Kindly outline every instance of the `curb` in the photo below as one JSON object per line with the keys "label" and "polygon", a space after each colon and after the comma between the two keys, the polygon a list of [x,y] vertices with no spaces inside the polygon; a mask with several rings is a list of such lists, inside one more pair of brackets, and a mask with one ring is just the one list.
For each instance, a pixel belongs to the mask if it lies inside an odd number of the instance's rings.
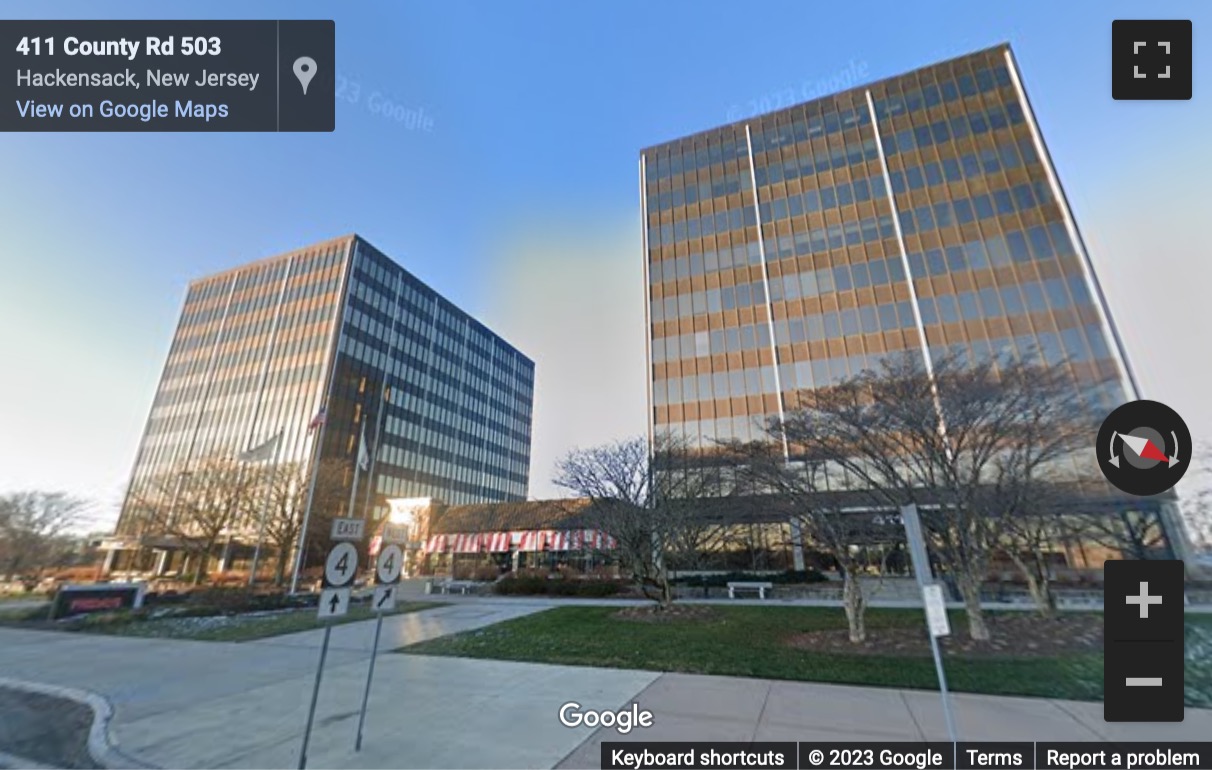
{"label": "curb", "polygon": [[17,768],[21,770],[56,770],[49,766],[40,764],[26,758],[4,752],[0,752],[0,767]]}
{"label": "curb", "polygon": [[114,714],[113,707],[107,699],[96,693],[78,689],[0,677],[0,687],[14,690],[70,700],[90,708],[94,715],[87,742],[88,751],[94,762],[104,768],[135,768],[139,770],[155,770],[156,766],[136,759],[120,751],[115,740],[111,737],[109,727]]}

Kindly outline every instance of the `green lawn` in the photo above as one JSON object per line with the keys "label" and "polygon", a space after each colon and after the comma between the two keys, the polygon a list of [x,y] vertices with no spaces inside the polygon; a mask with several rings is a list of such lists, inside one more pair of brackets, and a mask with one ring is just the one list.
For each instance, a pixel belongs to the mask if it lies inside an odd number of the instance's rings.
{"label": "green lawn", "polygon": [[[727,606],[717,608],[717,619],[709,621],[677,621],[659,624],[622,621],[611,617],[617,607],[561,607],[482,629],[406,647],[400,651],[412,653],[792,680],[928,689],[938,688],[931,656],[903,657],[808,653],[785,645],[786,637],[806,631],[845,627],[844,615],[838,608]],[[946,658],[945,665],[949,686],[956,691],[1091,700],[1102,700],[1102,653],[1086,653],[1054,658]],[[1212,707],[1212,615],[1188,616],[1187,681],[1189,706]],[[869,609],[868,626],[872,635],[888,625],[925,624],[921,612],[913,610]],[[960,634],[965,627],[962,613],[952,613],[952,625]]]}
{"label": "green lawn", "polygon": [[[0,612],[0,623],[44,630],[57,630],[150,638],[164,638],[212,641],[241,642],[321,628],[325,624],[317,620],[315,608],[254,614],[148,619],[121,613],[90,616],[79,621],[66,623],[47,623],[39,619],[45,617],[45,610],[36,618],[28,613],[5,615]],[[375,615],[368,607],[352,607],[348,614],[329,623],[335,625],[374,619]],[[400,602],[388,616],[424,610],[444,605],[436,602]]]}

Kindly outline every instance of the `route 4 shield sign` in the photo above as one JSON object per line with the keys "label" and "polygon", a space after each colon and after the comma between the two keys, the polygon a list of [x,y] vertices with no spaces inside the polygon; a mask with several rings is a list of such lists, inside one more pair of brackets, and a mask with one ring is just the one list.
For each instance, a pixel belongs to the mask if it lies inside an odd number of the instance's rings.
{"label": "route 4 shield sign", "polygon": [[321,593],[319,601],[317,619],[327,619],[347,615],[350,606],[351,588],[324,588]]}
{"label": "route 4 shield sign", "polygon": [[344,587],[352,583],[356,575],[358,567],[358,554],[355,546],[347,542],[342,542],[335,545],[330,551],[326,559],[324,575],[324,588]]}
{"label": "route 4 shield sign", "polygon": [[372,601],[372,607],[373,611],[378,612],[389,611],[395,608],[396,601],[397,585],[393,584],[387,585],[376,585]]}
{"label": "route 4 shield sign", "polygon": [[389,585],[397,583],[400,579],[403,565],[403,556],[401,548],[394,544],[389,544],[382,549],[377,558],[376,569],[376,580],[379,585]]}

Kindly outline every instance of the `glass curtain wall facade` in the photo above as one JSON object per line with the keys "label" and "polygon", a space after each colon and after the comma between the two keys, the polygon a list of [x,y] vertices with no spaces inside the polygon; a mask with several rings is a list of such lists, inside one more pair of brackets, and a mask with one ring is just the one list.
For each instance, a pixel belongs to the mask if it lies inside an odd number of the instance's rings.
{"label": "glass curtain wall facade", "polygon": [[[526,499],[528,482],[534,363],[358,236],[347,236],[198,280],[190,285],[132,473],[116,533],[127,538],[157,537],[158,514],[190,487],[192,466],[212,457],[231,458],[282,433],[278,463],[308,466],[320,441],[320,463],[334,457],[349,463],[346,485],[352,482],[358,437],[364,431],[372,454],[370,472],[360,474],[353,515],[382,514],[382,497],[436,497],[456,505]],[[318,430],[309,429],[322,408],[327,416]]]}
{"label": "glass curtain wall facade", "polygon": [[[534,362],[360,238],[355,247],[354,269],[325,434],[325,456],[354,457],[363,419],[368,442],[374,449],[371,479],[361,478],[379,497],[436,498],[453,505],[523,500],[527,498],[534,388]],[[368,492],[360,487],[359,500]]]}
{"label": "glass curtain wall facade", "polygon": [[[1010,48],[1003,45],[793,107],[646,149],[639,159],[649,300],[650,432],[667,432],[707,451],[719,440],[760,438],[762,422],[796,406],[797,392],[832,385],[902,351],[937,357],[945,351],[971,362],[1001,355],[1034,356],[1068,367],[1093,413],[1105,414],[1137,390],[1029,105]],[[1091,451],[1075,474],[1101,479]]]}

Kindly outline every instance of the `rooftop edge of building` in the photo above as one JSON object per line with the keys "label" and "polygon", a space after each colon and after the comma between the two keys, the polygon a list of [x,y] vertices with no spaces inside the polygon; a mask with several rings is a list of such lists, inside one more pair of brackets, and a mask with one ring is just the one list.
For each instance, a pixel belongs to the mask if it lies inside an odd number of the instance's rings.
{"label": "rooftop edge of building", "polygon": [[407,268],[385,251],[379,248],[367,238],[354,232],[322,240],[272,255],[260,258],[189,280],[186,287],[190,287],[224,278],[241,271],[272,263],[305,252],[336,246],[342,246],[348,249],[360,242],[382,256],[457,312],[463,315],[509,348],[526,362],[532,370],[536,368],[535,361],[502,335],[480,320],[474,315],[453,302],[442,293]]}
{"label": "rooftop edge of building", "polygon": [[905,78],[926,70],[979,56],[1003,52],[1009,52],[1013,58],[1012,46],[1008,40],[993,45],[921,66],[910,70],[885,77],[875,79],[838,91],[774,110],[714,126],[644,147],[638,152],[641,158],[647,154],[720,132],[730,128],[743,128],[746,124],[801,109],[806,105],[834,100],[843,95],[855,92],[862,92],[878,84]]}
{"label": "rooftop edge of building", "polygon": [[356,233],[350,233],[343,235],[329,238],[268,256],[262,257],[192,279],[188,280],[188,286],[210,282],[250,268],[268,264],[296,255],[303,252],[330,246],[341,245],[349,246],[358,239],[367,241]]}

